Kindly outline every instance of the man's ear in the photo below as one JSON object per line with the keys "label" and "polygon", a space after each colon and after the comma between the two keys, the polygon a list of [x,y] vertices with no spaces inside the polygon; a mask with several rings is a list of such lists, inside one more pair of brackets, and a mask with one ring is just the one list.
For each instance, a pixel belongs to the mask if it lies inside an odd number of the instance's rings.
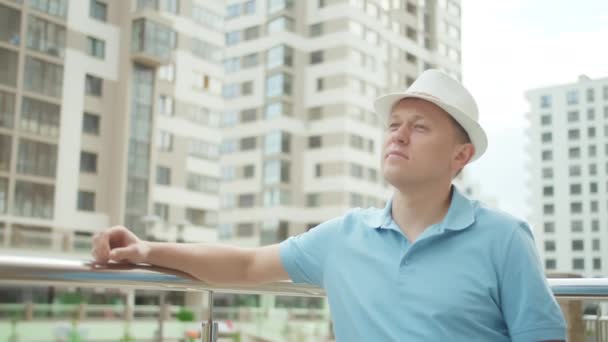
{"label": "man's ear", "polygon": [[475,153],[475,148],[473,144],[471,143],[463,143],[465,144],[460,144],[457,149],[456,153],[454,157],[454,161],[458,163],[460,167],[461,168],[468,164],[474,155]]}

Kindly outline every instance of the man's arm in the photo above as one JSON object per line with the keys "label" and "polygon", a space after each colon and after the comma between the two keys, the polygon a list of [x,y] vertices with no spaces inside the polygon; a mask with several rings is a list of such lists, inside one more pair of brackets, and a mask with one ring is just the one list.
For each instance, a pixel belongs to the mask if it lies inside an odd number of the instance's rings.
{"label": "man's arm", "polygon": [[278,244],[257,248],[242,248],[231,246],[215,244],[186,244],[151,242],[142,241],[126,228],[118,226],[107,229],[94,237],[92,253],[96,262],[104,264],[111,260],[116,262],[145,263],[186,272],[199,279],[212,284],[238,285],[257,284],[290,279],[281,262]]}

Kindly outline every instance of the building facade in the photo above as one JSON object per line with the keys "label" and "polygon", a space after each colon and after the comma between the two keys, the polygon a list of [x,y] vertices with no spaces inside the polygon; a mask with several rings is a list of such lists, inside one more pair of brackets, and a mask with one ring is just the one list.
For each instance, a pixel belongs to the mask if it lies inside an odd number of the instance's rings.
{"label": "building facade", "polygon": [[528,134],[529,138],[530,169],[529,182],[531,193],[530,204],[533,213],[530,220],[534,225],[538,248],[548,272],[578,273],[587,276],[597,276],[605,274],[608,254],[608,196],[608,90],[608,78],[597,79],[581,76],[577,82],[540,88],[526,92],[526,97],[530,105],[528,116],[530,126]]}

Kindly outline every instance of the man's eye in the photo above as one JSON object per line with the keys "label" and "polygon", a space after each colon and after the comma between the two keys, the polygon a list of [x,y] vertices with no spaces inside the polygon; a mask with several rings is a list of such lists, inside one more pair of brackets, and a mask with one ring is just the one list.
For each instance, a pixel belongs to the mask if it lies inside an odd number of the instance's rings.
{"label": "man's eye", "polygon": [[389,125],[389,129],[392,130],[396,130],[400,125],[397,123],[393,123]]}
{"label": "man's eye", "polygon": [[427,127],[423,125],[419,124],[417,124],[413,127],[416,129],[422,130],[426,130]]}

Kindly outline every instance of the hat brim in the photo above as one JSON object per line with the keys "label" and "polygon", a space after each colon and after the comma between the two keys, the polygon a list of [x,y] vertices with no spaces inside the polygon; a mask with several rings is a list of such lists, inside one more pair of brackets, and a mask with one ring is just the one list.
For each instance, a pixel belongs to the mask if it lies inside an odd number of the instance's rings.
{"label": "hat brim", "polygon": [[475,149],[475,153],[470,162],[477,160],[487,150],[487,136],[485,132],[478,122],[472,119],[467,115],[458,109],[443,102],[436,98],[419,93],[406,93],[394,93],[385,95],[377,98],[374,102],[374,106],[376,113],[380,118],[382,122],[386,123],[393,107],[400,100],[408,98],[418,98],[432,103],[444,110],[454,118],[464,129],[467,133]]}

